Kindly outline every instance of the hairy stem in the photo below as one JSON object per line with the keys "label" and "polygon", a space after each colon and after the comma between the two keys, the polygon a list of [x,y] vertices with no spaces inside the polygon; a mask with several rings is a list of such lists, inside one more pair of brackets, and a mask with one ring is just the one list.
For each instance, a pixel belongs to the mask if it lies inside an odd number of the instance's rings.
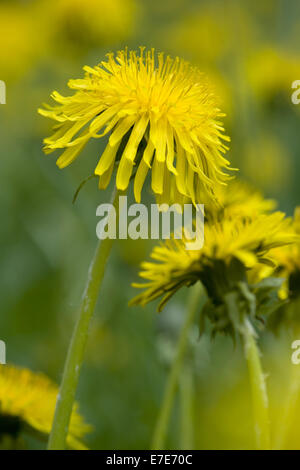
{"label": "hairy stem", "polygon": [[[106,265],[113,243],[113,239],[107,238],[103,240],[99,240],[95,253],[90,265],[85,289],[83,295],[78,318],[73,333],[69,347],[63,373],[62,381],[57,399],[55,413],[51,432],[48,444],[48,450],[61,450],[65,448],[69,425],[75,398],[76,391],[85,350],[91,321],[104,275]],[[118,191],[114,190],[113,197],[113,203],[116,213],[118,213]],[[112,217],[114,211],[110,211]]]}
{"label": "hairy stem", "polygon": [[184,368],[181,375],[180,386],[180,412],[181,416],[180,437],[180,450],[190,450],[194,448],[194,422],[193,418],[194,414],[193,400],[194,396],[193,371],[191,365]]}
{"label": "hairy stem", "polygon": [[159,450],[163,449],[169,422],[179,378],[181,371],[185,353],[188,339],[188,334],[193,323],[197,309],[199,305],[200,294],[202,290],[200,283],[197,283],[191,290],[188,306],[188,310],[179,338],[175,358],[168,376],[163,398],[161,407],[155,429],[151,448],[154,450]]}
{"label": "hairy stem", "polygon": [[246,318],[242,337],[244,342],[245,352],[248,367],[252,398],[254,424],[254,428],[256,441],[256,445],[257,449],[264,450],[270,449],[270,425],[269,418],[268,399],[265,378],[262,368],[260,357],[260,352],[255,339],[255,333],[249,321]]}

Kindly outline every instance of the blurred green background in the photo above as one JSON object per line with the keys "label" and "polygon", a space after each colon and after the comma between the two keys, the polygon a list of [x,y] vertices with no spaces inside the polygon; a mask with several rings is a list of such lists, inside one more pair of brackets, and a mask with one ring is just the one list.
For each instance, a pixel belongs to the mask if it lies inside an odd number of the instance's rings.
{"label": "blurred green background", "polygon": [[[8,362],[44,372],[59,384],[67,348],[91,257],[96,244],[96,206],[110,197],[111,188],[101,193],[94,178],[86,184],[73,206],[72,198],[81,181],[92,172],[104,146],[99,140],[90,143],[78,159],[62,172],[55,166],[55,157],[42,154],[42,138],[49,135],[51,123],[36,114],[41,102],[48,102],[52,89],[67,93],[67,79],[81,77],[83,65],[95,65],[109,52],[128,47],[135,49],[142,45],[187,59],[210,76],[226,114],[225,127],[232,140],[229,158],[240,170],[240,176],[279,201],[279,207],[291,215],[300,198],[299,121],[300,107],[291,103],[292,82],[300,78],[300,53],[299,46],[300,4],[298,0],[262,0],[258,2],[231,0],[142,0],[31,0],[0,0],[0,77],[7,85],[7,105],[0,105],[0,194],[1,226],[0,300],[1,304],[0,337],[7,345]],[[138,265],[149,254],[151,242],[129,241],[116,242],[105,278],[93,323],[78,393],[82,414],[95,428],[85,441],[93,449],[145,449],[149,447],[165,383],[185,309],[186,292],[176,295],[161,315],[157,315],[154,304],[144,309],[127,307],[127,303],[135,293],[130,283],[137,279]],[[191,333],[189,350],[167,441],[168,448],[226,449],[253,448],[250,396],[246,369],[240,345],[234,346],[230,339],[219,337],[212,344],[208,333],[199,340],[196,326]],[[264,368],[271,375],[268,381],[273,422],[279,426],[289,372],[290,343],[284,331],[277,338],[266,332],[262,338]],[[190,401],[192,409],[192,429],[187,443],[181,412],[182,398]],[[291,448],[300,448],[300,420],[296,420],[288,441]],[[39,448],[38,442],[29,441],[30,448]]]}

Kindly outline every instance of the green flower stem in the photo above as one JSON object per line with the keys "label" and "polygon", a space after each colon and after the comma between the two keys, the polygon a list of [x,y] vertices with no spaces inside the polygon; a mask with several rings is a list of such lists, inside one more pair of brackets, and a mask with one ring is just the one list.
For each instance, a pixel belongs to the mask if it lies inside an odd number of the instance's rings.
{"label": "green flower stem", "polygon": [[[48,450],[63,450],[66,444],[66,440],[78,382],[88,336],[91,321],[104,275],[106,264],[112,248],[113,239],[107,238],[99,241],[93,258],[89,268],[87,282],[83,296],[78,319],[74,329],[65,364],[59,393],[56,404],[54,419],[48,445]],[[119,197],[119,192],[114,189],[113,198],[113,204],[117,214],[119,209],[118,205]]]}
{"label": "green flower stem", "polygon": [[262,450],[266,450],[270,449],[270,427],[267,392],[265,379],[261,365],[260,352],[256,343],[254,330],[247,319],[245,321],[245,327],[242,336],[244,341],[245,353],[248,366],[252,397],[253,408],[254,426],[256,441],[256,448]]}
{"label": "green flower stem", "polygon": [[180,383],[180,410],[181,418],[180,441],[180,449],[185,450],[189,450],[194,449],[194,437],[193,402],[194,394],[193,373],[191,365],[187,365],[182,371]]}
{"label": "green flower stem", "polygon": [[154,450],[159,450],[163,449],[167,431],[176,391],[187,345],[188,338],[188,334],[193,323],[197,309],[199,306],[200,295],[202,291],[202,287],[200,283],[197,283],[191,290],[188,306],[187,316],[186,317],[178,341],[176,355],[168,377],[161,408],[159,414],[155,429],[151,448]]}

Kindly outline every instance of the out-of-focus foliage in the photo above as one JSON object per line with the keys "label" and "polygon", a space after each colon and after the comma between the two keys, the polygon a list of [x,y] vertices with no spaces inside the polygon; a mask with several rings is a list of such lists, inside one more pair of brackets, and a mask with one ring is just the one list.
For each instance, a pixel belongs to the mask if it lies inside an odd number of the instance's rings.
{"label": "out-of-focus foliage", "polygon": [[[83,177],[91,174],[105,145],[98,140],[89,144],[82,155],[63,173],[55,166],[55,157],[42,155],[42,138],[49,133],[49,124],[37,115],[36,110],[54,88],[62,90],[67,80],[79,76],[82,65],[96,65],[108,51],[143,45],[189,60],[206,72],[211,79],[226,111],[225,127],[232,139],[230,159],[240,170],[242,176],[279,201],[279,208],[291,215],[300,198],[299,119],[300,106],[291,103],[292,82],[300,78],[299,29],[300,5],[298,0],[263,0],[256,2],[249,0],[142,0],[82,0],[0,0],[0,80],[5,80],[7,89],[7,105],[0,105],[0,193],[1,233],[0,294],[1,302],[0,339],[6,340],[8,360],[15,364],[42,371],[58,382],[86,276],[88,265],[96,243],[96,206],[110,197],[110,188],[103,193],[98,190],[96,179],[91,179],[81,190],[76,204],[72,206],[72,198]],[[130,285],[137,277],[137,265],[151,250],[151,241],[117,241],[104,282],[93,325],[78,395],[82,414],[95,430],[86,439],[91,448],[132,449],[147,448],[150,444],[168,370],[185,307],[186,291],[178,293],[159,317],[151,304],[144,309],[126,307],[134,293]],[[192,448],[253,448],[249,386],[241,347],[221,337],[211,345],[208,332],[198,341],[196,332],[192,332],[185,379],[192,383],[194,409]],[[276,339],[269,333],[262,334],[263,366],[269,376],[272,421],[279,427],[290,374],[290,339],[284,331]],[[181,448],[182,442],[178,394],[167,443],[170,448]],[[300,448],[299,402],[285,447]],[[31,449],[41,445],[34,438],[24,443]],[[154,202],[148,191],[148,203]]]}
{"label": "out-of-focus foliage", "polygon": [[4,1],[0,2],[0,15],[1,53],[0,63],[2,74],[2,79],[13,80],[25,76],[32,67],[38,67],[41,62],[53,64],[60,59],[67,62],[74,61],[78,64],[93,49],[118,47],[123,41],[129,40],[136,30],[139,11],[138,4],[136,0],[78,0],[55,0],[51,2],[44,0]]}

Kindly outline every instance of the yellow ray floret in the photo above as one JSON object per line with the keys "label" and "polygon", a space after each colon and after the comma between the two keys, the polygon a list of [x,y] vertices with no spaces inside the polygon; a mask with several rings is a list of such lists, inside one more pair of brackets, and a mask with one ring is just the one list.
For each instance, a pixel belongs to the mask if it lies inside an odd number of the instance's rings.
{"label": "yellow ray floret", "polygon": [[230,141],[224,134],[224,128],[219,120],[223,115],[219,110],[216,98],[206,78],[195,68],[183,60],[164,57],[163,53],[155,54],[154,50],[146,51],[141,47],[139,54],[128,50],[108,54],[107,59],[94,68],[84,66],[85,74],[83,79],[69,80],[69,87],[76,92],[71,96],[65,97],[54,91],[51,97],[59,104],[38,110],[41,114],[58,122],[53,135],[44,140],[44,152],[50,153],[57,149],[65,149],[57,161],[58,167],[63,168],[73,162],[90,138],[99,138],[109,134],[107,145],[94,172],[100,177],[100,188],[106,189],[117,163],[116,185],[119,190],[127,189],[130,179],[134,176],[134,192],[136,201],[140,202],[142,189],[149,170],[151,171],[152,190],[159,198],[159,202],[169,202],[170,196],[188,198],[194,202],[200,202],[199,198],[203,191],[213,195],[215,187],[225,183],[229,176],[224,170],[229,169],[229,162],[223,156],[227,149],[223,141]]}
{"label": "yellow ray floret", "polygon": [[[35,431],[46,439],[51,430],[55,407],[56,400],[58,392],[58,387],[47,377],[43,374],[39,373],[34,373],[27,369],[18,368],[11,365],[0,365],[0,422],[1,416],[17,418],[20,423],[20,431],[31,429]],[[83,449],[86,447],[80,442],[84,435],[91,430],[91,426],[87,425],[81,416],[78,412],[78,405],[75,404],[71,418],[69,433],[67,439],[67,443],[70,448],[79,449]]]}

